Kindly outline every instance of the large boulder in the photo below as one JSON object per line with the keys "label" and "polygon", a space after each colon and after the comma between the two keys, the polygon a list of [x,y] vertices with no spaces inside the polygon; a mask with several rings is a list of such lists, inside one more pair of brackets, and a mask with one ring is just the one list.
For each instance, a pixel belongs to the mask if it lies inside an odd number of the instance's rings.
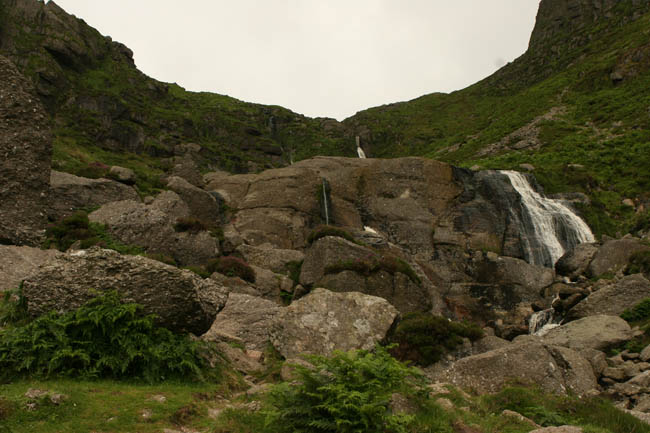
{"label": "large boulder", "polygon": [[37,96],[31,83],[23,77],[11,61],[0,55],[0,133],[0,222],[0,244],[38,245],[43,235],[43,230],[47,224],[46,211],[46,196],[49,185],[49,175],[51,163],[51,137],[47,115]]}
{"label": "large boulder", "polygon": [[50,177],[50,218],[58,219],[71,214],[77,209],[94,207],[117,201],[128,200],[139,202],[140,198],[134,187],[106,178],[90,179],[52,170]]}
{"label": "large boulder", "polygon": [[640,251],[650,251],[649,247],[636,238],[624,238],[622,239],[610,240],[604,243],[598,250],[594,256],[587,270],[588,277],[597,277],[607,273],[615,273],[625,267],[629,262],[632,255]]}
{"label": "large boulder", "polygon": [[27,307],[30,315],[39,316],[53,310],[63,312],[74,310],[102,292],[117,290],[126,302],[134,302],[143,305],[145,313],[157,315],[158,324],[178,332],[191,332],[198,335],[202,334],[209,329],[217,313],[225,304],[227,296],[226,290],[213,281],[202,279],[190,271],[184,270],[139,256],[124,256],[112,250],[105,250],[94,247],[88,250],[82,250],[60,256],[41,267],[38,271],[24,281],[23,293],[27,300]]}
{"label": "large boulder", "polygon": [[36,248],[24,246],[0,246],[0,278],[0,292],[17,288],[20,283],[43,264],[61,255],[58,250],[44,250]]}
{"label": "large boulder", "polygon": [[273,248],[270,244],[255,246],[242,244],[235,249],[243,258],[249,264],[270,270],[276,273],[287,273],[289,264],[302,262],[306,256],[302,251],[287,249],[281,249]]}
{"label": "large boulder", "polygon": [[[338,292],[350,292],[357,291],[386,299],[402,313],[421,311],[428,311],[431,307],[432,294],[425,288],[423,281],[428,281],[423,273],[422,278],[416,279],[414,267],[403,261],[401,262],[412,270],[413,275],[381,269],[365,275],[355,268],[355,264],[371,263],[382,260],[382,252],[358,245],[342,238],[331,236],[327,236],[316,241],[306,252],[300,275],[300,283],[305,286],[323,287]],[[333,270],[338,266],[342,268],[338,270]]]}
{"label": "large boulder", "polygon": [[398,315],[397,310],[384,299],[356,292],[336,293],[318,287],[309,294],[288,306],[273,328],[271,334],[271,341],[275,348],[286,358],[294,358],[303,353],[325,355],[331,355],[334,350],[371,349],[385,337]]}
{"label": "large boulder", "polygon": [[176,193],[169,191],[162,193],[149,205],[133,201],[123,201],[108,203],[89,215],[90,221],[105,224],[109,233],[116,239],[125,244],[136,245],[142,247],[150,254],[159,254],[173,258],[180,265],[197,265],[205,263],[219,255],[218,240],[207,231],[191,232],[177,232],[174,228],[174,224],[178,218],[188,217],[189,209]]}
{"label": "large boulder", "polygon": [[521,341],[494,350],[460,359],[452,364],[448,369],[436,373],[436,380],[449,382],[457,386],[480,393],[492,393],[497,392],[513,380],[536,384],[546,391],[561,394],[570,393],[580,395],[597,388],[597,382],[590,363],[576,351],[562,347],[551,346],[532,340]]}
{"label": "large boulder", "polygon": [[641,274],[637,274],[624,277],[620,280],[614,281],[610,284],[591,294],[576,305],[569,311],[568,316],[571,319],[577,319],[600,314],[615,316],[622,314],[625,310],[634,306],[641,301],[650,297],[650,282]]}
{"label": "large boulder", "polygon": [[233,336],[242,340],[246,349],[264,351],[269,344],[270,332],[284,309],[275,303],[258,297],[239,293],[230,293],[224,307],[218,314],[209,331],[200,338],[209,341],[217,341]]}
{"label": "large boulder", "polygon": [[191,216],[201,221],[209,227],[214,227],[219,224],[221,211],[218,203],[214,196],[207,192],[193,185],[184,179],[177,176],[171,176],[167,182],[167,187],[179,195],[189,208]]}
{"label": "large boulder", "polygon": [[597,315],[583,318],[552,329],[542,338],[545,343],[560,346],[571,348],[577,350],[588,349],[592,349],[604,351],[611,347],[618,345],[633,338],[633,333],[628,323],[624,320],[617,316]]}
{"label": "large boulder", "polygon": [[588,267],[591,261],[598,250],[598,245],[593,243],[582,243],[567,252],[556,262],[555,267],[556,270],[559,275],[566,276],[573,280],[579,276],[585,274]]}

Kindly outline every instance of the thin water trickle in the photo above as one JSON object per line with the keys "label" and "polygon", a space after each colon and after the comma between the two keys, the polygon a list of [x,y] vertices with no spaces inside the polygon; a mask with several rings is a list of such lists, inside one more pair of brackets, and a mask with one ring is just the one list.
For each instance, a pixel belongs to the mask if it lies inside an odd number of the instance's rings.
{"label": "thin water trickle", "polygon": [[500,171],[509,178],[512,185],[521,197],[522,206],[530,220],[530,227],[525,227],[526,235],[522,240],[526,250],[527,259],[531,264],[547,266],[553,266],[558,259],[569,249],[580,243],[595,241],[593,234],[585,222],[560,201],[544,197],[533,189],[524,175],[515,171]]}

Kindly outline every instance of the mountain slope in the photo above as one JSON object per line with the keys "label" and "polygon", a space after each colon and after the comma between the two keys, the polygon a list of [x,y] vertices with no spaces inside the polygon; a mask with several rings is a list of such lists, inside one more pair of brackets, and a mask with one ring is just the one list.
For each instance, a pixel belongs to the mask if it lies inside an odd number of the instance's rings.
{"label": "mountain slope", "polygon": [[406,102],[368,109],[340,123],[332,119],[310,119],[280,107],[248,103],[218,94],[188,92],[177,85],[162,83],[145,76],[135,67],[131,51],[62,10],[52,1],[46,4],[35,0],[0,0],[0,53],[10,58],[35,84],[54,124],[54,169],[86,175],[95,163],[132,167],[138,173],[138,185],[143,192],[164,187],[159,178],[192,142],[192,155],[203,171],[221,169],[236,172],[257,171],[317,155],[356,156],[354,136],[360,136],[366,153],[373,157],[425,156],[468,167],[520,169],[520,164],[532,164],[540,184],[550,193],[584,192],[581,208],[591,226],[598,234],[650,227],[650,113],[650,3],[646,0],[542,0],[527,53],[491,76],[463,90],[449,94],[434,93]]}
{"label": "mountain slope", "polygon": [[476,164],[486,168],[518,168],[522,163],[533,164],[538,179],[548,192],[584,192],[591,198],[591,204],[583,209],[591,225],[598,233],[610,233],[630,227],[637,219],[633,207],[621,205],[623,198],[632,198],[641,212],[648,207],[650,186],[650,45],[650,16],[647,2],[629,1],[614,2],[545,0],[541,2],[536,26],[527,53],[492,76],[466,89],[450,94],[432,94],[407,102],[369,109],[345,121],[346,126],[361,133],[374,157],[392,157],[406,154],[427,156],[468,167]]}
{"label": "mountain slope", "polygon": [[293,159],[300,159],[317,153],[354,155],[354,138],[345,140],[338,123],[329,119],[310,119],[280,107],[246,103],[230,97],[216,94],[188,92],[176,84],[161,83],[144,75],[135,67],[131,51],[123,45],[101,35],[83,21],[70,15],[51,1],[46,4],[35,0],[0,0],[0,53],[10,58],[22,72],[34,81],[39,93],[53,120],[55,136],[54,168],[72,172],[81,172],[88,163],[98,162],[131,166],[146,180],[141,186],[154,186],[156,177],[165,168],[163,159],[178,153],[177,146],[187,143],[200,144],[200,163],[205,168],[243,172],[287,164]]}

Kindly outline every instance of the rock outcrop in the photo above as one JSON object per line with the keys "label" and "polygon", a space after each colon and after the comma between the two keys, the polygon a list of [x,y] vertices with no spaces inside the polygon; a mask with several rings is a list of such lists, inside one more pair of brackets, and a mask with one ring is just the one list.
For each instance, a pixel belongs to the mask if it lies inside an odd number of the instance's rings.
{"label": "rock outcrop", "polygon": [[0,244],[11,244],[37,246],[42,239],[43,231],[47,223],[46,214],[46,201],[51,163],[51,137],[49,120],[31,84],[6,57],[0,56],[0,133]]}
{"label": "rock outcrop", "polygon": [[116,239],[125,244],[141,246],[150,254],[160,254],[173,258],[178,264],[183,266],[203,264],[216,257],[219,253],[218,241],[208,231],[190,232],[177,232],[174,227],[175,222],[180,218],[185,218],[189,216],[190,212],[188,207],[175,192],[167,191],[157,196],[151,204],[147,205],[139,202],[129,200],[108,203],[89,215],[89,220],[107,225],[108,232]]}
{"label": "rock outcrop", "polygon": [[38,267],[62,254],[57,250],[44,250],[36,248],[24,246],[0,246],[0,292],[17,288],[22,281],[38,269]]}
{"label": "rock outcrop", "polygon": [[619,316],[627,309],[631,308],[643,300],[650,297],[650,282],[641,274],[627,276],[617,281],[614,281],[591,294],[576,305],[570,310],[567,316],[570,319],[577,319],[597,315],[604,315]]}
{"label": "rock outcrop", "polygon": [[382,298],[365,295],[359,292],[335,293],[322,288],[318,288],[287,307],[271,331],[271,341],[275,348],[286,358],[294,358],[302,354],[331,355],[334,350],[371,349],[385,337],[398,315],[397,310]]}
{"label": "rock outcrop", "polygon": [[52,170],[50,177],[50,194],[49,217],[54,220],[70,215],[79,208],[91,208],[118,201],[128,200],[140,202],[139,195],[133,187],[113,180],[104,178],[96,179],[90,179]]}
{"label": "rock outcrop", "polygon": [[589,349],[606,350],[629,340],[633,337],[633,333],[630,327],[626,321],[616,316],[596,315],[580,319],[550,330],[543,338],[544,343],[571,348],[575,350]]}
{"label": "rock outcrop", "polygon": [[628,238],[609,240],[602,245],[595,254],[588,267],[587,274],[590,277],[597,277],[607,273],[615,273],[623,269],[628,264],[630,259],[633,254],[642,251],[650,251],[650,247],[644,244],[637,238]]}
{"label": "rock outcrop", "polygon": [[435,374],[435,379],[449,382],[462,388],[471,389],[480,393],[490,393],[497,392],[510,381],[515,380],[536,384],[546,391],[561,394],[571,393],[581,395],[597,388],[597,382],[590,363],[574,350],[545,344],[535,341],[523,341],[480,354],[464,358],[454,362],[447,370]]}
{"label": "rock outcrop", "polygon": [[281,315],[284,309],[275,303],[255,296],[237,293],[230,293],[224,307],[218,314],[209,331],[204,334],[201,338],[207,341],[217,341],[233,336],[241,340],[246,349],[264,351],[268,346],[270,339],[270,332]]}
{"label": "rock outcrop", "polygon": [[[431,307],[432,296],[423,285],[422,280],[425,276],[421,272],[422,278],[414,280],[415,270],[403,260],[403,265],[408,267],[414,274],[410,276],[401,271],[388,271],[379,264],[386,259],[383,251],[376,251],[367,247],[355,244],[343,238],[331,236],[327,236],[316,241],[307,249],[300,276],[300,282],[303,286],[314,287],[323,287],[336,292],[348,292],[359,291],[363,293],[384,298],[399,310],[402,314],[419,311],[428,311]],[[377,264],[377,270],[370,272],[365,272],[374,264]],[[395,261],[400,259],[394,256],[391,260]]]}
{"label": "rock outcrop", "polygon": [[210,328],[218,311],[223,307],[227,298],[227,293],[224,288],[209,280],[203,280],[194,273],[139,256],[123,256],[113,250],[105,250],[94,247],[90,249],[61,255],[43,266],[35,273],[24,281],[23,293],[27,300],[28,313],[33,316],[38,316],[53,310],[61,312],[74,310],[100,293],[116,289],[126,302],[133,302],[143,305],[145,314],[156,314],[159,324],[177,332],[191,332],[199,336]]}

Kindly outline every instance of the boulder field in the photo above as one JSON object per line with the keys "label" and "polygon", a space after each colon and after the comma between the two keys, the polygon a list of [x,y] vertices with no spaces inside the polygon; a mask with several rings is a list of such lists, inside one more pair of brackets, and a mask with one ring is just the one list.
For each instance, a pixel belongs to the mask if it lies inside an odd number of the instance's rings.
{"label": "boulder field", "polygon": [[[128,301],[138,302],[164,326],[219,344],[242,372],[257,370],[269,345],[288,360],[307,354],[330,355],[334,350],[367,349],[384,340],[409,313],[437,314],[455,320],[467,319],[483,326],[487,336],[470,344],[469,340],[427,372],[432,381],[448,382],[490,393],[512,379],[534,382],[549,391],[584,395],[605,392],[616,396],[624,406],[650,412],[645,384],[650,354],[607,358],[604,352],[639,335],[618,315],[650,295],[648,274],[629,274],[629,263],[650,250],[644,241],[631,237],[576,245],[557,239],[566,252],[555,267],[530,264],[531,245],[543,246],[544,238],[531,239],[530,220],[520,194],[504,174],[496,171],[469,171],[424,158],[362,159],[319,157],[257,174],[201,173],[190,157],[175,158],[165,179],[166,189],[154,196],[141,197],[134,185],[132,173],[117,166],[110,169],[113,179],[86,179],[48,169],[51,144],[40,106],[31,99],[31,89],[6,59],[0,58],[0,67],[11,80],[0,83],[0,126],[5,132],[0,147],[6,157],[1,166],[0,215],[7,223],[2,225],[0,252],[0,291],[7,291],[21,284],[29,314],[36,316],[52,311],[70,311],[102,291],[117,290]],[[81,209],[91,210],[88,218],[116,242],[137,247],[147,256],[124,255],[98,246],[83,250],[78,243],[65,252],[37,249],[47,224]],[[545,311],[546,319],[554,318],[556,326],[543,337],[527,335],[533,315]],[[228,257],[229,268],[223,268],[222,257]]]}

